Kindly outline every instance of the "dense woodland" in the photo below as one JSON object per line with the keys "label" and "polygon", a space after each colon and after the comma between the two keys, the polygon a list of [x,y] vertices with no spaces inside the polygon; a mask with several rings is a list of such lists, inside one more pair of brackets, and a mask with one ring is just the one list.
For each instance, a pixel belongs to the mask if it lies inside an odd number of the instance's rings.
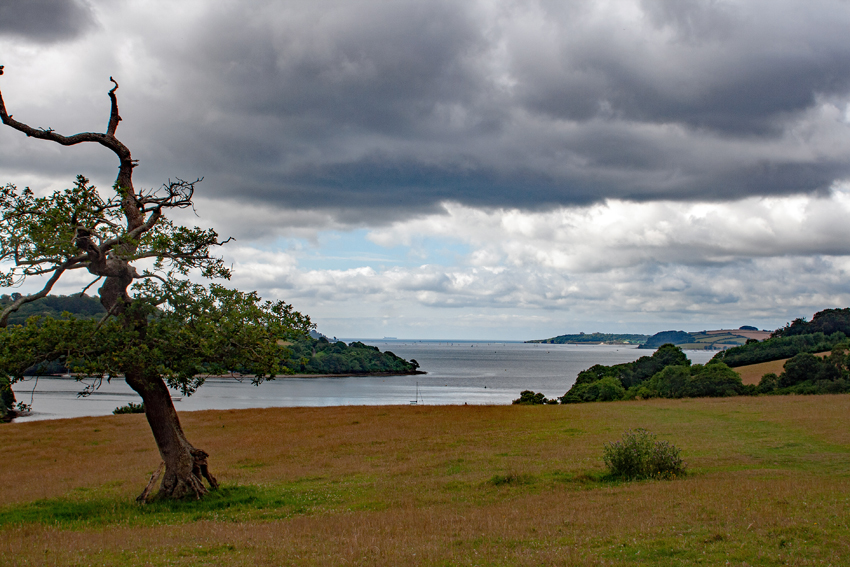
{"label": "dense woodland", "polygon": [[[84,294],[76,294],[69,296],[47,296],[22,306],[18,311],[9,316],[8,324],[24,324],[30,316],[48,316],[57,318],[66,312],[78,318],[102,318],[105,314],[105,310],[98,299]],[[17,298],[18,294],[2,294],[0,298],[0,309],[7,307]]]}
{"label": "dense woodland", "polygon": [[693,365],[681,349],[671,343],[662,346],[651,356],[644,356],[633,362],[610,366],[596,365],[580,373],[571,389],[560,399],[561,403],[570,403],[657,398],[716,397],[756,393],[754,386],[747,386],[742,383],[739,375],[723,363],[713,361],[706,365]]}
{"label": "dense woodland", "polygon": [[419,366],[415,360],[407,361],[388,351],[382,352],[376,347],[357,341],[347,344],[343,341],[331,342],[323,336],[318,339],[307,339],[295,342],[287,347],[293,354],[282,364],[290,371],[297,374],[366,374],[379,373],[408,374],[416,372]]}

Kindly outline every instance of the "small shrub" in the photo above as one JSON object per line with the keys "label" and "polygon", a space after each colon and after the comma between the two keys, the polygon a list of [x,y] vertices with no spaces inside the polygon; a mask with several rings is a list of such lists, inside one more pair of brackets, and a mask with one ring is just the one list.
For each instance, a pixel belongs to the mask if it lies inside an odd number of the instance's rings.
{"label": "small shrub", "polygon": [[[542,393],[536,393],[530,390],[521,391],[520,398],[513,400],[512,404],[529,405],[539,405],[551,403]],[[556,399],[554,403],[558,403]]]}
{"label": "small shrub", "polygon": [[135,403],[131,402],[124,406],[120,406],[114,409],[112,413],[116,415],[123,414],[129,414],[144,413],[145,409],[144,407],[144,403]]}
{"label": "small shrub", "polygon": [[685,474],[685,463],[682,459],[678,448],[668,442],[656,440],[655,435],[641,428],[625,432],[621,441],[604,444],[603,459],[611,476],[628,480],[648,478],[663,479],[671,479]]}

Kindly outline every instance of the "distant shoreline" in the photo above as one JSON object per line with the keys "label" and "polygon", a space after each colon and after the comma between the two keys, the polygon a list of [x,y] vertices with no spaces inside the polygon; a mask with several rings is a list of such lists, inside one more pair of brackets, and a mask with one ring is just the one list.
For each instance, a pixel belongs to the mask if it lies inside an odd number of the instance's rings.
{"label": "distant shoreline", "polygon": [[[357,372],[329,374],[280,374],[276,375],[272,378],[264,378],[264,380],[283,378],[312,378],[355,377],[361,376],[366,377],[395,376],[420,375],[428,374],[426,371],[416,370],[407,372]],[[77,380],[96,378],[96,377],[84,375],[52,374],[42,374],[37,376],[23,376],[27,379],[42,378]],[[214,378],[251,379],[255,377],[254,375],[244,374],[228,374],[224,375],[202,375],[205,379]],[[123,375],[111,376],[111,378],[125,380]],[[108,380],[105,376],[103,379]]]}
{"label": "distant shoreline", "polygon": [[417,371],[401,372],[378,372],[356,373],[320,374],[283,374],[275,376],[275,378],[323,378],[346,377],[356,377],[361,376],[365,377],[396,376],[419,375],[427,374],[426,371],[415,370]]}

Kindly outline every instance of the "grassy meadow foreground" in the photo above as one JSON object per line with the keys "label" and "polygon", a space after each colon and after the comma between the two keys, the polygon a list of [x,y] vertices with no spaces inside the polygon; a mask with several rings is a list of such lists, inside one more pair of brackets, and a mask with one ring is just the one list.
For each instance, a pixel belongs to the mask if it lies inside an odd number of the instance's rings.
{"label": "grassy meadow foreground", "polygon": [[[374,564],[473,565],[687,565],[842,565],[850,555],[850,395],[658,400],[554,406],[392,406],[211,411],[182,414],[184,429],[195,444],[211,453],[210,463],[224,488],[203,501],[138,505],[132,502],[160,461],[143,415],[130,415],[10,424],[0,427],[0,473],[5,481],[0,486],[0,565],[370,565]],[[675,480],[623,483],[606,480],[601,459],[603,443],[618,440],[625,429],[643,427],[680,447],[688,464],[689,476]]]}

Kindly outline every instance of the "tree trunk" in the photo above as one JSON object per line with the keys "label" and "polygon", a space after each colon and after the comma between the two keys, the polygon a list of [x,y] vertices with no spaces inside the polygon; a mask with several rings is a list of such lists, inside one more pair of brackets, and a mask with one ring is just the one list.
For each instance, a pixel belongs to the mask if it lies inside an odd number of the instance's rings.
{"label": "tree trunk", "polygon": [[129,386],[141,396],[144,402],[146,417],[165,465],[165,470],[158,495],[162,498],[182,498],[190,495],[199,498],[208,492],[203,483],[204,477],[212,489],[218,488],[218,483],[209,471],[207,462],[208,454],[192,446],[185,437],[167,387],[160,376],[147,374],[139,371],[129,371],[124,375]]}
{"label": "tree trunk", "polygon": [[[134,280],[141,277],[130,263],[136,254],[141,237],[155,226],[161,217],[163,208],[183,208],[191,205],[191,190],[187,195],[177,194],[178,198],[152,199],[146,202],[143,194],[135,192],[131,175],[137,164],[128,148],[116,138],[115,133],[120,121],[116,92],[119,84],[111,77],[114,86],[108,93],[112,105],[106,133],[83,132],[69,136],[58,135],[53,129],[34,128],[18,121],[8,114],[0,93],[0,121],[30,137],[47,140],[67,146],[90,142],[99,144],[111,150],[119,159],[119,169],[114,188],[121,198],[121,209],[126,220],[126,229],[117,243],[102,242],[88,226],[75,226],[75,246],[82,253],[80,257],[67,259],[39,273],[53,273],[42,291],[28,296],[13,304],[14,309],[6,309],[0,317],[0,327],[5,327],[8,314],[22,305],[47,295],[64,271],[85,266],[92,275],[107,278],[99,291],[101,302],[109,316],[120,316],[134,303],[127,290]],[[205,477],[211,488],[218,488],[217,480],[208,472],[207,453],[192,446],[185,437],[163,378],[140,361],[139,367],[125,371],[126,382],[143,398],[147,418],[166,468],[159,493],[160,497],[177,498],[192,495],[199,498],[208,492],[202,483]],[[124,321],[126,325],[136,327],[143,342],[147,324],[144,315],[135,315]]]}

